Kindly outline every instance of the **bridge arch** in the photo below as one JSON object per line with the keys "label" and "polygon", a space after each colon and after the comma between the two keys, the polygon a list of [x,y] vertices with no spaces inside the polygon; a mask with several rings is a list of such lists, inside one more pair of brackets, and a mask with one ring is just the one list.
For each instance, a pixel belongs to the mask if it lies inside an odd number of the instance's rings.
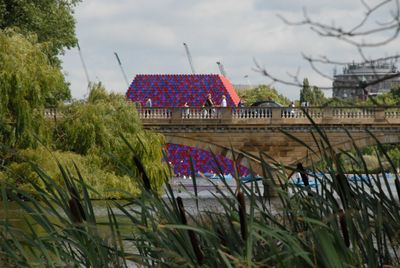
{"label": "bridge arch", "polygon": [[[328,140],[332,143],[330,144],[335,154],[345,151],[353,150],[356,146],[361,149],[370,146],[374,146],[378,144],[400,144],[400,133],[375,133],[375,134],[364,131],[361,136],[357,135],[357,136],[350,134],[350,136],[347,134],[341,137],[339,142],[332,142],[334,140],[328,132]],[[320,160],[321,158],[321,149],[315,148],[315,146],[310,146],[314,148],[314,153],[309,150],[307,152],[304,156],[297,159],[293,159],[289,164],[294,164],[298,162],[301,162],[306,165],[310,165]],[[328,149],[326,146],[324,150]]]}
{"label": "bridge arch", "polygon": [[[246,146],[251,141],[242,140],[242,146],[229,147],[229,140],[224,143],[217,143],[209,139],[190,135],[165,134],[166,142],[169,143],[184,145],[201,149],[225,156],[227,158],[233,160],[232,149],[240,164],[246,167],[250,167],[257,172],[261,172],[260,164],[259,160],[250,155],[254,155],[258,156],[261,151],[275,159],[277,162],[281,162],[285,164],[294,164],[298,162],[302,162],[308,165],[321,159],[319,148],[309,132],[303,132],[301,133],[296,133],[297,137],[313,149],[314,153],[299,142],[294,141],[289,137],[282,133],[276,133],[270,137],[266,137],[265,140],[252,140],[256,146],[252,147]],[[340,132],[325,132],[336,154],[342,150],[347,151],[354,148],[353,144],[360,148],[376,145],[377,141],[382,144],[393,144],[400,143],[400,132],[390,132],[388,133],[382,132],[370,134],[365,130],[350,133],[350,137],[344,130]],[[317,140],[321,139],[316,132]],[[283,143],[277,141],[287,139]],[[281,155],[284,150],[286,155]],[[249,154],[244,155],[243,152]],[[254,149],[259,148],[259,150]]]}
{"label": "bridge arch", "polygon": [[[211,150],[213,153],[218,154],[227,155],[228,148],[222,145],[212,142],[209,141],[191,137],[186,137],[182,135],[178,135],[164,134],[165,139],[167,143],[178,144],[197,148],[209,151]],[[228,158],[232,160],[232,157]]]}
{"label": "bridge arch", "polygon": [[[317,161],[320,157],[319,149],[313,137],[319,137],[319,130],[325,133],[333,149],[337,152],[353,148],[353,142],[360,148],[377,143],[370,133],[372,133],[381,144],[400,143],[400,107],[311,107],[306,110],[295,109],[293,113],[287,113],[287,108],[228,108],[216,108],[216,113],[205,117],[200,108],[190,108],[189,114],[183,114],[180,107],[167,107],[154,110],[151,117],[146,117],[146,110],[138,111],[145,128],[164,134],[168,143],[179,144],[212,151],[216,154],[220,154],[232,159],[230,147],[237,153],[244,152],[254,156],[247,165],[241,160],[241,165],[250,166],[257,171],[259,153],[263,152],[278,163],[289,165],[300,161],[304,163]],[[311,149],[306,148],[302,143],[307,144]]]}

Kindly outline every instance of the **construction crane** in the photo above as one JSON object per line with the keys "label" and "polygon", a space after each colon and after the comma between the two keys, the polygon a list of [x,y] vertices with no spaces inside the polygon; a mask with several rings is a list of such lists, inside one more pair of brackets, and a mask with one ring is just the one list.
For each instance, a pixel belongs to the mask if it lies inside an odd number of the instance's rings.
{"label": "construction crane", "polygon": [[87,85],[89,91],[90,85],[90,80],[86,65],[80,48],[79,43],[78,41],[77,46],[80,58],[85,74],[87,81]]}
{"label": "construction crane", "polygon": [[189,63],[191,68],[192,74],[195,74],[195,70],[193,64],[191,55],[189,51],[188,45],[185,43],[183,43],[186,53]]}
{"label": "construction crane", "polygon": [[223,64],[220,62],[218,61],[216,62],[220,71],[221,75],[222,75],[227,78],[227,75],[224,68]]}
{"label": "construction crane", "polygon": [[115,51],[114,54],[120,67],[122,73],[125,81],[128,87],[129,87],[129,83],[125,72],[123,68],[122,64],[118,55]]}

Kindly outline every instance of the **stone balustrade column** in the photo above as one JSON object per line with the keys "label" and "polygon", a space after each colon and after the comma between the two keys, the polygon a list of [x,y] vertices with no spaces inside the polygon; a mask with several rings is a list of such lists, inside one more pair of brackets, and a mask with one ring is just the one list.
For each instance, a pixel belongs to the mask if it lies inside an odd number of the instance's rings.
{"label": "stone balustrade column", "polygon": [[220,107],[219,109],[218,107],[221,117],[220,119],[225,123],[228,123],[232,121],[232,108],[230,107]]}
{"label": "stone balustrade column", "polygon": [[273,108],[271,109],[272,113],[271,122],[273,124],[280,124],[282,121],[282,112],[283,112],[285,108]]}
{"label": "stone balustrade column", "polygon": [[381,122],[385,120],[385,108],[377,107],[379,108],[376,108],[374,121],[377,122]]}
{"label": "stone balustrade column", "polygon": [[180,122],[182,119],[182,108],[180,107],[172,107],[171,109],[170,107],[171,113],[171,121],[174,122]]}
{"label": "stone balustrade column", "polygon": [[331,107],[327,107],[323,108],[323,119],[327,119],[329,120],[333,119],[334,115],[333,117],[333,108]]}

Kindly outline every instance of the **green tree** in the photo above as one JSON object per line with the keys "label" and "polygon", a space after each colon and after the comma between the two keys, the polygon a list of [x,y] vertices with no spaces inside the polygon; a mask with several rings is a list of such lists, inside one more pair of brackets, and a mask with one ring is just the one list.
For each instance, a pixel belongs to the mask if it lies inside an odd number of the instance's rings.
{"label": "green tree", "polygon": [[33,33],[37,35],[39,43],[47,43],[50,48],[46,51],[53,63],[58,61],[56,56],[63,52],[63,48],[70,48],[76,45],[77,41],[75,34],[75,20],[73,16],[73,9],[80,0],[0,0],[0,29],[13,28],[19,28],[24,35],[29,35]]}
{"label": "green tree", "polygon": [[47,129],[44,120],[44,110],[47,97],[51,98],[53,93],[65,89],[65,83],[63,75],[60,68],[50,64],[46,52],[48,48],[45,44],[38,43],[35,35],[31,35],[25,36],[12,30],[0,30],[0,137],[0,143],[19,148],[37,145],[35,137],[44,138]]}
{"label": "green tree", "polygon": [[400,87],[397,87],[393,88],[388,92],[378,96],[374,97],[374,99],[368,98],[366,102],[365,101],[365,105],[369,105],[376,106],[377,103],[381,105],[385,105],[389,106],[394,105],[399,105],[400,103]]}
{"label": "green tree", "polygon": [[166,165],[163,161],[163,155],[162,148],[164,141],[162,135],[150,132],[143,129],[135,108],[134,104],[126,100],[124,96],[120,94],[108,94],[105,89],[101,84],[95,84],[92,88],[90,94],[86,103],[79,102],[75,102],[65,107],[63,113],[63,120],[61,120],[55,132],[55,143],[58,149],[65,151],[71,151],[83,155],[96,155],[101,157],[102,165],[108,171],[117,173],[119,175],[125,175],[124,171],[120,169],[120,165],[125,166],[132,166],[132,154],[128,147],[120,136],[122,134],[133,147],[137,157],[142,161],[152,182],[158,186],[162,185],[162,178],[165,178],[167,169]]}
{"label": "green tree", "polygon": [[300,102],[309,102],[313,101],[313,96],[311,87],[307,78],[303,79],[303,86],[300,92]]}
{"label": "green tree", "polygon": [[318,87],[314,86],[310,86],[309,82],[307,78],[306,77],[303,81],[303,86],[300,92],[300,103],[307,102],[312,106],[319,106],[323,105],[326,101],[327,100],[324,94]]}
{"label": "green tree", "polygon": [[313,87],[314,97],[314,102],[316,106],[320,106],[324,104],[325,103],[327,99],[322,91],[322,90],[315,86]]}
{"label": "green tree", "polygon": [[399,145],[395,145],[391,150],[390,149],[388,153],[389,155],[391,160],[397,169],[400,169],[400,150]]}
{"label": "green tree", "polygon": [[266,85],[262,85],[256,88],[252,89],[241,90],[237,92],[240,98],[246,101],[247,105],[250,105],[258,101],[273,100],[283,105],[288,105],[291,101],[286,97],[281,94],[279,94],[275,88]]}
{"label": "green tree", "polygon": [[91,193],[91,198],[100,199],[118,198],[119,199],[126,197],[123,192],[116,189],[124,189],[125,193],[135,194],[139,193],[138,181],[131,178],[126,175],[118,175],[113,171],[103,167],[101,156],[95,155],[81,155],[76,153],[65,151],[51,151],[42,146],[33,149],[31,148],[20,150],[14,161],[8,165],[6,169],[0,171],[0,184],[7,183],[11,185],[17,185],[19,189],[28,191],[34,195],[38,193],[32,186],[32,182],[46,188],[31,164],[34,163],[42,169],[53,179],[56,184],[60,185],[64,185],[58,162],[70,171],[73,176],[78,177],[74,164],[76,164],[82,177],[86,183],[96,191]]}

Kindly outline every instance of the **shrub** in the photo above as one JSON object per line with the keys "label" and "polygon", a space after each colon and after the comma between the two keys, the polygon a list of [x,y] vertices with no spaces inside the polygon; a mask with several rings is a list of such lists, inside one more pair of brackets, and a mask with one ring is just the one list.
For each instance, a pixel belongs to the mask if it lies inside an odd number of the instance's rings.
{"label": "shrub", "polygon": [[[163,159],[162,144],[164,143],[163,136],[159,134],[144,130],[139,119],[133,103],[127,101],[123,95],[115,94],[108,94],[101,84],[95,84],[92,88],[87,103],[75,102],[62,108],[63,119],[58,122],[55,130],[54,141],[56,148],[62,151],[71,151],[83,155],[90,155],[95,156],[100,161],[99,165],[120,176],[128,175],[125,169],[120,166],[131,166],[133,151],[135,156],[141,159],[154,186],[161,187],[168,169]],[[129,143],[133,150],[130,150],[121,136],[121,133]],[[131,170],[138,177],[139,173],[135,167]]]}
{"label": "shrub", "polygon": [[102,159],[94,154],[87,155],[83,156],[72,152],[55,151],[51,152],[47,149],[43,147],[39,147],[36,149],[26,149],[19,152],[19,160],[9,165],[6,170],[0,173],[0,181],[10,183],[16,185],[19,189],[24,190],[34,195],[35,190],[32,184],[42,187],[44,187],[43,183],[40,179],[32,164],[39,166],[42,169],[59,185],[63,184],[62,176],[58,164],[58,162],[71,172],[74,177],[78,177],[73,164],[76,164],[82,176],[85,180],[85,183],[94,189],[90,194],[90,198],[97,199],[122,198],[127,195],[116,189],[122,189],[134,195],[138,194],[139,190],[136,182],[126,175],[120,175],[102,166]]}

